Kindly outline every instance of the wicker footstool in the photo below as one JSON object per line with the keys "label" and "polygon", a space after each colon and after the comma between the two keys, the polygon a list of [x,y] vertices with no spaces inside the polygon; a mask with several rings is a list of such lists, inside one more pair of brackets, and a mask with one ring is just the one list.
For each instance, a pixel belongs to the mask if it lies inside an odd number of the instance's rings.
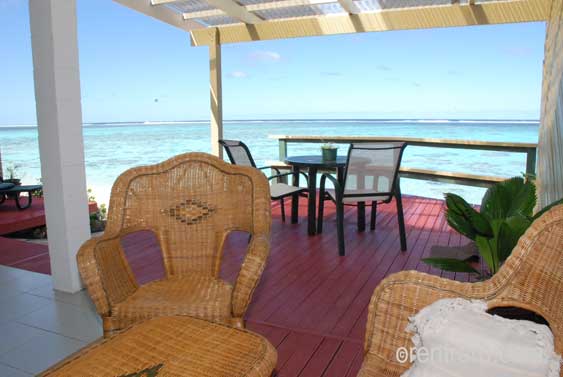
{"label": "wicker footstool", "polygon": [[262,336],[246,331],[187,317],[161,317],[138,324],[111,338],[90,345],[44,372],[39,376],[122,377],[201,377],[230,376],[267,377],[271,375],[277,363],[277,353],[274,347]]}

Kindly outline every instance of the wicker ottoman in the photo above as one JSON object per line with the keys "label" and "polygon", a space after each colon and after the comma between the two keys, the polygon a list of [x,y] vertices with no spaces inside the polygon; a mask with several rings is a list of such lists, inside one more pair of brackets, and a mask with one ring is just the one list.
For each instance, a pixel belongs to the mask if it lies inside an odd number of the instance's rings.
{"label": "wicker ottoman", "polygon": [[187,317],[160,317],[136,325],[113,337],[93,344],[85,348],[44,372],[39,376],[122,377],[167,377],[176,376],[180,377],[233,376],[271,376],[277,361],[277,353],[274,347],[262,336],[246,331]]}

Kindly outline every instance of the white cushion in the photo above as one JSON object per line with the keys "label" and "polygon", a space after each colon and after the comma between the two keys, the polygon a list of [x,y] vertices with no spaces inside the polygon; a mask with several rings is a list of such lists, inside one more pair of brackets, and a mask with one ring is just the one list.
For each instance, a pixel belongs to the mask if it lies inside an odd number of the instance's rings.
{"label": "white cushion", "polygon": [[487,304],[483,301],[470,301],[458,298],[440,300],[422,310],[411,319],[406,331],[413,332],[414,353],[408,350],[414,360],[412,367],[401,376],[404,377],[559,377],[561,357],[555,354],[553,334],[547,326],[524,320],[511,320],[487,313]]}

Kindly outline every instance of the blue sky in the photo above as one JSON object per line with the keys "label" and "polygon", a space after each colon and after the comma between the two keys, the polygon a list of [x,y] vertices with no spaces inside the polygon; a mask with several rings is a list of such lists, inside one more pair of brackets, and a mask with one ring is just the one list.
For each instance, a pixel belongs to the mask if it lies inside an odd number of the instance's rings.
{"label": "blue sky", "polygon": [[[539,119],[539,113],[545,24],[524,24],[360,34],[224,45],[223,50],[224,119],[289,118],[410,118]],[[83,115],[84,122],[209,119],[208,51],[206,47],[191,47],[187,33],[123,7],[109,0],[77,0]],[[0,124],[33,124],[35,119],[31,49],[27,0],[0,0]]]}

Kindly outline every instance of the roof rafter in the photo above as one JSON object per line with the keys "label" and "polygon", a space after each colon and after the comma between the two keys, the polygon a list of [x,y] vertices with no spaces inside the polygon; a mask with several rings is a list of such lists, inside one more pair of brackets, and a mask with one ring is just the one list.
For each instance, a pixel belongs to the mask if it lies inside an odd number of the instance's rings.
{"label": "roof rafter", "polygon": [[247,24],[255,24],[263,21],[262,19],[253,13],[249,12],[245,7],[240,5],[232,0],[207,0],[208,4],[223,11],[227,15],[233,18],[241,21]]}
{"label": "roof rafter", "polygon": [[132,0],[114,0],[115,2],[144,14],[181,29],[187,31],[203,28],[201,24],[190,20],[186,20],[179,14],[165,7],[158,7],[152,6],[150,2],[146,1]]}
{"label": "roof rafter", "polygon": [[338,0],[338,2],[342,7],[347,12],[350,14],[359,14],[361,11],[357,5],[355,4],[353,0]]}
{"label": "roof rafter", "polygon": [[[277,20],[270,20],[254,25],[228,25],[220,27],[222,44],[266,40],[363,32],[436,28],[495,24],[546,21],[549,13],[550,0],[514,0],[510,1],[494,1],[475,4],[470,6],[464,5],[439,5],[394,9],[387,9],[375,12],[360,13],[353,16],[348,15],[314,16]],[[209,45],[209,32],[198,30],[191,31],[192,44],[196,46]]]}

